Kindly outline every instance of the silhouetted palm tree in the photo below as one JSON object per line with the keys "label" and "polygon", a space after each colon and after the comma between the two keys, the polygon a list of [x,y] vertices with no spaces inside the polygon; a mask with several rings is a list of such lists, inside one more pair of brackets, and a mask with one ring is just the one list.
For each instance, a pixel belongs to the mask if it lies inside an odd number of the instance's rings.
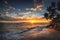
{"label": "silhouetted palm tree", "polygon": [[[56,9],[57,11],[60,11],[60,1],[57,2],[57,5],[56,4],[55,2],[53,2],[51,3],[51,6],[47,7],[47,9],[46,10],[49,12],[44,14],[44,17],[48,19],[51,19],[52,21],[49,26],[47,26],[48,27],[52,26],[52,28],[58,29],[57,30],[60,30],[60,26],[57,25],[57,23],[60,23],[60,13],[59,14],[56,12]],[[56,7],[57,6],[57,7]]]}
{"label": "silhouetted palm tree", "polygon": [[57,2],[57,7],[59,11],[60,9],[60,0]]}

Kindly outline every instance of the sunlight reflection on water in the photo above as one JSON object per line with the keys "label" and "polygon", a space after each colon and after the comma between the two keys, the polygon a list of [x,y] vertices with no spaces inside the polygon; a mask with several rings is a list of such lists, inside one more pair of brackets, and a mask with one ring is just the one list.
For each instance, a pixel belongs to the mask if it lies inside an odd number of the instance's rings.
{"label": "sunlight reflection on water", "polygon": [[29,35],[40,32],[41,30],[42,32],[43,27],[44,29],[46,25],[49,25],[47,24],[43,25],[39,24],[35,24],[23,23],[14,23],[16,24],[12,23],[14,24],[10,23],[5,23],[7,24],[3,23],[1,24],[5,26],[2,26],[3,28],[2,27],[3,31],[1,33],[3,34],[0,34],[2,36],[2,40],[6,40],[5,39],[7,40],[12,39],[13,40],[18,39],[16,40],[23,38],[27,35]]}

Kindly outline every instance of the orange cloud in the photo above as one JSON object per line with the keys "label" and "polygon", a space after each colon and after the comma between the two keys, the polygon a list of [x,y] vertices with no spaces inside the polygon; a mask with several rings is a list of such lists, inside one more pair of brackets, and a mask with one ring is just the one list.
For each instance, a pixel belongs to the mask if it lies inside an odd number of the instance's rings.
{"label": "orange cloud", "polygon": [[31,10],[36,11],[36,8],[26,8],[26,10]]}
{"label": "orange cloud", "polygon": [[38,4],[37,4],[35,8],[26,8],[26,10],[30,10],[34,11],[38,10],[42,10],[42,6],[44,5]]}
{"label": "orange cloud", "polygon": [[31,14],[33,12],[29,11],[28,12],[24,12],[24,14]]}
{"label": "orange cloud", "polygon": [[30,14],[28,12],[24,12],[24,14]]}

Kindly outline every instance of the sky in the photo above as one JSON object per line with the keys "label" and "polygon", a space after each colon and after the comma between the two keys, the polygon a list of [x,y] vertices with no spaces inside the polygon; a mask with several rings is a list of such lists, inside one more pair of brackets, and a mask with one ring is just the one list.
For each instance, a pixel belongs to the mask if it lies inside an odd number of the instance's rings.
{"label": "sky", "polygon": [[[3,14],[5,13],[3,12],[8,13],[10,14],[8,15],[12,15],[11,16],[15,14],[15,13],[19,15],[19,16],[28,17],[32,17],[30,16],[37,17],[43,17],[43,15],[46,11],[47,13],[46,8],[46,7],[50,6],[50,4],[52,1],[57,2],[59,0],[36,0],[38,1],[30,0],[0,0],[0,10],[1,12],[0,13]],[[4,11],[1,11],[2,10]]]}

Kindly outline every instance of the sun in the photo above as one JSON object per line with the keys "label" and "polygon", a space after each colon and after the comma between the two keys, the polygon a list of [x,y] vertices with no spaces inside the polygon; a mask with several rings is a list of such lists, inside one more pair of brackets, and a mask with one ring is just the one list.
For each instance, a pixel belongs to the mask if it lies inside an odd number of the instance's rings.
{"label": "sun", "polygon": [[29,20],[29,23],[37,23],[37,21],[35,20]]}
{"label": "sun", "polygon": [[30,20],[31,23],[35,23],[37,21],[34,20]]}

